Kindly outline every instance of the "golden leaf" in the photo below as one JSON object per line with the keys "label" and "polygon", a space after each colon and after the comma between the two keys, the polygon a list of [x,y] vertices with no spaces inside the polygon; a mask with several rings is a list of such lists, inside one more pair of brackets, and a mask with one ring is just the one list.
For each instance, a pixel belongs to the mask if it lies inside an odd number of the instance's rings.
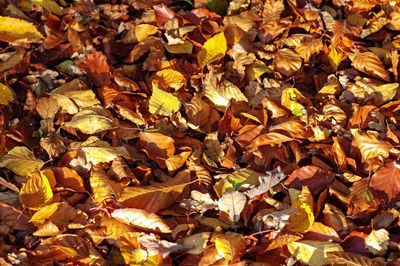
{"label": "golden leaf", "polygon": [[110,114],[104,108],[100,107],[90,107],[85,109],[84,109],[76,114],[72,117],[71,121],[65,123],[65,127],[66,126],[78,129],[82,132],[86,134],[93,134],[112,129],[116,127],[117,125],[113,119],[112,119]]}
{"label": "golden leaf", "polygon": [[203,82],[204,94],[216,107],[224,111],[229,104],[231,99],[233,99],[237,101],[241,101],[248,102],[248,100],[238,87],[232,83],[224,79],[222,73],[216,74],[213,72],[209,72],[206,76]]}
{"label": "golden leaf", "polygon": [[186,80],[182,73],[178,71],[171,69],[164,69],[155,73],[152,80],[152,88],[159,88],[163,90],[167,90],[171,88],[175,91],[179,90],[180,89],[186,84]]}
{"label": "golden leaf", "polygon": [[389,74],[385,69],[382,63],[378,57],[376,55],[371,52],[366,52],[362,53],[358,53],[355,55],[349,55],[350,58],[352,62],[352,66],[356,69],[373,77],[379,78],[385,81],[389,81]]}
{"label": "golden leaf", "polygon": [[122,190],[121,185],[118,183],[112,180],[106,175],[104,171],[100,170],[93,170],[90,177],[90,184],[93,194],[93,196],[96,202],[100,203],[114,200],[121,194]]}
{"label": "golden leaf", "polygon": [[1,83],[0,84],[0,104],[5,105],[7,105],[14,100],[14,92],[7,86]]}
{"label": "golden leaf", "polygon": [[121,255],[123,256],[124,262],[128,265],[142,265],[146,262],[148,258],[148,254],[146,250],[140,248],[140,245],[138,241],[138,236],[140,236],[140,234],[135,232],[128,232],[128,233],[121,236],[120,243],[120,247]]}
{"label": "golden leaf", "polygon": [[189,41],[186,40],[181,43],[175,44],[164,44],[165,47],[168,52],[174,54],[191,54],[193,49],[193,44]]}
{"label": "golden leaf", "polygon": [[289,76],[300,69],[302,65],[302,61],[300,56],[298,54],[291,50],[287,48],[284,48],[279,50],[275,53],[274,64],[274,70],[286,76]]}
{"label": "golden leaf", "polygon": [[167,208],[168,207],[177,201],[177,199],[181,197],[184,190],[188,185],[194,182],[190,180],[190,175],[187,170],[179,173],[173,178],[163,183],[150,185],[143,187],[126,187],[121,195],[118,200],[125,206],[133,208],[139,208],[145,210],[149,212],[156,212],[161,209]]}
{"label": "golden leaf", "polygon": [[246,242],[243,236],[243,235],[236,233],[231,232],[227,232],[227,233],[216,236],[214,240],[215,240],[215,246],[217,250],[219,255],[230,261],[235,259],[241,256],[242,254],[246,249]]}
{"label": "golden leaf", "polygon": [[[91,90],[85,89],[85,85],[79,80],[75,79],[51,91],[50,96],[57,100],[58,105],[62,107],[62,110],[70,114],[74,114],[78,112],[80,108],[84,108],[91,107],[100,103],[96,97],[95,93]],[[83,90],[79,90],[82,86]]]}
{"label": "golden leaf", "polygon": [[95,165],[102,163],[110,162],[115,159],[119,156],[123,156],[128,159],[130,156],[127,149],[123,146],[117,147],[111,147],[107,142],[99,140],[97,137],[91,136],[85,142],[81,143],[75,143],[83,154],[85,155],[86,161]]}
{"label": "golden leaf", "polygon": [[150,230],[160,233],[170,233],[172,232],[168,225],[158,216],[156,214],[152,213],[139,209],[129,208],[124,209],[118,209],[113,211],[111,215],[114,219],[132,226]]}
{"label": "golden leaf", "polygon": [[315,218],[313,212],[313,198],[307,186],[303,186],[301,192],[297,190],[293,189],[289,189],[289,191],[292,203],[292,207],[297,211],[292,215],[291,215],[289,219],[289,223],[286,228],[294,232],[304,233],[310,230],[314,222]]}
{"label": "golden leaf", "polygon": [[21,204],[26,208],[32,209],[36,209],[45,205],[51,202],[53,198],[53,194],[51,186],[49,180],[46,175],[42,172],[38,172],[29,178],[25,184],[22,187],[19,195]]}
{"label": "golden leaf", "polygon": [[153,114],[156,114],[168,116],[172,114],[180,109],[181,104],[178,98],[172,94],[160,89],[157,87],[153,87],[153,92],[150,98],[149,103],[149,112]]}
{"label": "golden leaf", "polygon": [[328,58],[329,62],[336,72],[337,69],[344,57],[343,53],[342,53],[336,49],[336,48],[332,43],[329,47],[329,49]]}
{"label": "golden leaf", "polygon": [[44,37],[36,28],[32,23],[19,19],[8,17],[0,16],[0,40],[7,42],[13,42],[17,41],[22,43],[26,42],[31,43],[36,42],[40,42]]}
{"label": "golden leaf", "polygon": [[167,167],[168,171],[174,171],[178,169],[184,165],[186,161],[190,156],[192,152],[190,151],[185,151],[181,153],[168,158],[169,159],[165,160],[165,163]]}
{"label": "golden leaf", "polygon": [[166,166],[166,161],[162,159],[167,159],[174,156],[175,150],[174,139],[168,136],[155,132],[140,132],[139,135],[139,144],[142,149],[146,152],[150,159],[156,161],[159,166],[165,168]]}
{"label": "golden leaf", "polygon": [[149,24],[140,24],[135,27],[134,31],[136,39],[137,42],[141,42],[145,40],[148,37],[157,33],[157,27]]}
{"label": "golden leaf", "polygon": [[305,241],[292,242],[287,245],[290,253],[295,256],[298,260],[307,265],[313,266],[317,266],[329,264],[327,256],[328,252],[343,251],[342,247],[338,244],[333,242],[328,242],[308,240],[303,240]]}
{"label": "golden leaf", "polygon": [[5,167],[9,169],[18,175],[27,176],[41,169],[45,163],[45,162],[35,158],[34,154],[27,148],[23,146],[16,146],[5,155],[0,158],[0,167]]}
{"label": "golden leaf", "polygon": [[225,36],[223,32],[222,32],[215,35],[209,39],[205,42],[202,48],[199,52],[197,56],[198,62],[201,67],[203,67],[225,56],[225,55],[227,48],[227,42]]}

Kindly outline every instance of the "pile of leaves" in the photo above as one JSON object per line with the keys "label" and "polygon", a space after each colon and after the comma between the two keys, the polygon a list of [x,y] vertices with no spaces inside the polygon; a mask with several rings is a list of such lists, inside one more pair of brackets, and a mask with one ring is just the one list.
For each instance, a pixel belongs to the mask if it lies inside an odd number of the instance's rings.
{"label": "pile of leaves", "polygon": [[0,4],[0,265],[282,265],[398,265],[400,261],[400,92],[399,88],[400,4],[394,0],[124,0],[103,1],[31,0],[2,0]]}

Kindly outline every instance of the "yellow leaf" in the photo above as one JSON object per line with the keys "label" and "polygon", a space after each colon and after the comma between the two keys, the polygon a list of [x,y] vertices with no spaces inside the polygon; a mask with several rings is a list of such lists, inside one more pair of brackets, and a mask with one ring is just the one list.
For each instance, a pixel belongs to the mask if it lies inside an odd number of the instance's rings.
{"label": "yellow leaf", "polygon": [[146,261],[148,257],[148,252],[142,249],[141,250],[138,240],[139,233],[129,232],[128,233],[122,236],[121,235],[120,244],[120,250],[126,264],[129,265],[141,265]]}
{"label": "yellow leaf", "polygon": [[63,8],[59,5],[53,0],[42,0],[41,3],[42,7],[51,12],[57,15],[61,16],[63,13]]}
{"label": "yellow leaf", "polygon": [[119,156],[123,156],[126,158],[130,157],[127,149],[123,146],[117,147],[111,147],[107,142],[99,140],[97,137],[91,136],[85,142],[81,143],[75,143],[85,156],[86,161],[91,163],[95,165],[102,163],[106,163],[114,160]]}
{"label": "yellow leaf", "polygon": [[112,180],[106,175],[104,171],[100,170],[93,170],[90,177],[90,184],[93,194],[93,196],[96,202],[101,203],[106,201],[110,201],[114,200],[121,194],[122,190],[121,185],[118,183]]}
{"label": "yellow leaf", "polygon": [[32,23],[19,19],[8,17],[0,16],[0,41],[13,42],[17,41],[23,43],[27,42],[29,43],[36,42],[40,42],[44,37],[36,28]]}
{"label": "yellow leaf", "polygon": [[306,110],[302,103],[307,103],[308,101],[301,93],[298,89],[294,88],[287,88],[282,91],[281,104],[283,106],[292,111],[293,115],[300,116],[306,113]]}
{"label": "yellow leaf", "polygon": [[246,76],[249,81],[255,80],[257,79],[265,73],[271,72],[271,69],[270,69],[266,66],[264,62],[260,61],[256,61],[256,62],[246,67]]}
{"label": "yellow leaf", "polygon": [[164,69],[155,73],[154,77],[153,75],[152,85],[153,91],[155,87],[156,88],[159,88],[165,90],[167,90],[171,88],[175,91],[179,90],[180,89],[186,84],[186,80],[182,73],[178,71],[171,69]]}
{"label": "yellow leaf", "polygon": [[292,206],[296,211],[289,219],[289,223],[287,226],[288,229],[294,232],[304,233],[310,230],[314,222],[315,218],[313,212],[313,199],[308,187],[304,186],[303,187],[301,192],[297,190],[293,189],[289,189],[290,197],[292,202]]}
{"label": "yellow leaf", "polygon": [[39,172],[34,175],[30,177],[20,190],[20,201],[22,205],[26,208],[32,209],[36,209],[45,205],[51,202],[53,198],[53,194],[50,183],[46,175],[42,172]]}
{"label": "yellow leaf", "polygon": [[203,67],[225,56],[225,55],[227,48],[227,42],[225,36],[223,32],[222,32],[215,35],[211,38],[207,40],[204,44],[202,48],[199,52],[197,56],[198,62],[201,67]]}
{"label": "yellow leaf", "polygon": [[174,54],[191,54],[193,49],[193,45],[190,41],[186,41],[186,40],[181,43],[177,44],[164,44],[165,47],[168,52]]}
{"label": "yellow leaf", "polygon": [[14,92],[7,86],[1,83],[0,84],[0,104],[7,105],[14,100]]}
{"label": "yellow leaf", "polygon": [[332,43],[329,47],[329,51],[328,58],[331,65],[335,70],[335,72],[343,59],[343,53],[342,53],[336,49],[336,48]]}
{"label": "yellow leaf", "polygon": [[187,159],[188,159],[192,152],[190,151],[185,151],[181,153],[173,156],[164,161],[168,169],[168,171],[174,171],[178,169],[184,165]]}
{"label": "yellow leaf", "polygon": [[172,94],[164,91],[154,86],[152,96],[150,97],[149,104],[149,109],[150,113],[168,116],[177,111],[180,109],[181,104],[178,98]]}
{"label": "yellow leaf", "polygon": [[303,240],[305,241],[292,242],[287,245],[290,253],[295,256],[298,260],[307,265],[313,266],[317,266],[329,264],[327,256],[328,252],[343,251],[342,247],[338,244],[333,242],[328,242],[308,240]]}
{"label": "yellow leaf", "polygon": [[140,42],[144,41],[146,38],[157,33],[157,27],[149,24],[140,24],[135,27],[135,36],[137,41]]}
{"label": "yellow leaf", "polygon": [[160,233],[170,233],[172,232],[168,225],[161,218],[155,214],[143,210],[131,208],[127,208],[125,209],[118,209],[113,211],[111,215],[114,219],[132,226],[142,228],[140,229],[145,229]]}
{"label": "yellow leaf", "polygon": [[7,154],[0,158],[0,167],[5,167],[17,174],[23,176],[27,176],[41,169],[45,163],[40,160],[35,158],[34,154],[27,148],[23,146],[18,146],[10,150]]}
{"label": "yellow leaf", "polygon": [[236,233],[231,232],[227,232],[227,233],[219,235],[215,238],[215,246],[217,250],[219,255],[230,261],[235,259],[241,256],[241,255],[246,249],[246,242],[243,236],[243,235]]}
{"label": "yellow leaf", "polygon": [[116,124],[106,110],[101,107],[91,107],[83,110],[76,114],[72,117],[71,121],[65,123],[65,127],[66,126],[78,129],[82,132],[86,134],[93,134],[112,129],[116,127]]}

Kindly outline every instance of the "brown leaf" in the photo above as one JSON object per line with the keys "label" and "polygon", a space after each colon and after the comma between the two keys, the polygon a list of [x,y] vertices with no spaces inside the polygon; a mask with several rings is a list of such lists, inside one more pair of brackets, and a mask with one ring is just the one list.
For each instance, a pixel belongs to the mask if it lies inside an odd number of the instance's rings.
{"label": "brown leaf", "polygon": [[186,171],[182,171],[173,178],[163,183],[159,184],[154,184],[149,186],[139,187],[126,187],[123,191],[121,195],[118,200],[125,206],[132,208],[136,208],[145,210],[149,212],[157,212],[158,210],[166,208],[170,206],[186,193],[184,193],[186,187],[193,182],[191,182],[190,174]]}
{"label": "brown leaf", "polygon": [[302,61],[299,55],[290,49],[284,48],[279,50],[275,53],[274,64],[274,70],[286,76],[290,76],[300,69],[302,65]]}
{"label": "brown leaf", "polygon": [[314,165],[307,165],[309,166],[304,166],[300,168],[293,171],[285,181],[285,186],[292,188],[300,189],[304,186],[308,187],[313,195],[317,194],[319,192],[324,189],[333,181],[334,177],[334,173],[328,170],[319,167]]}
{"label": "brown leaf", "polygon": [[110,72],[110,68],[107,62],[107,57],[101,52],[96,51],[94,52],[86,55],[85,59],[82,61],[80,67],[87,72],[89,78],[96,86],[100,87],[104,85],[108,85],[110,83],[111,77]]}
{"label": "brown leaf", "polygon": [[354,57],[350,57],[352,60],[352,64],[354,68],[373,77],[379,78],[385,81],[389,81],[389,74],[385,69],[382,63],[378,57],[374,54],[371,52],[365,52],[363,53],[357,53]]}
{"label": "brown leaf", "polygon": [[386,205],[391,206],[395,204],[400,198],[400,164],[398,164],[396,160],[388,163],[378,170],[371,178],[369,186],[376,191],[379,198],[383,199]]}
{"label": "brown leaf", "polygon": [[139,135],[139,144],[141,148],[145,151],[149,158],[155,161],[161,167],[166,168],[166,165],[163,159],[167,159],[173,156],[175,152],[174,140],[170,137],[160,133],[146,132],[140,132]]}

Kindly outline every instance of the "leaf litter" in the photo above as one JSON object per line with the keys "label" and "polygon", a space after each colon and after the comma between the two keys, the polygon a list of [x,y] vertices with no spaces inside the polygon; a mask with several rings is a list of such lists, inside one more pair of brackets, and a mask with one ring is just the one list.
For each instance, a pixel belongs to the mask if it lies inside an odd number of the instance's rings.
{"label": "leaf litter", "polygon": [[398,1],[378,0],[363,1],[205,0],[126,0],[108,1],[19,0],[0,2],[0,265],[349,265],[398,265],[400,261],[399,203],[400,198],[399,57],[400,6]]}

